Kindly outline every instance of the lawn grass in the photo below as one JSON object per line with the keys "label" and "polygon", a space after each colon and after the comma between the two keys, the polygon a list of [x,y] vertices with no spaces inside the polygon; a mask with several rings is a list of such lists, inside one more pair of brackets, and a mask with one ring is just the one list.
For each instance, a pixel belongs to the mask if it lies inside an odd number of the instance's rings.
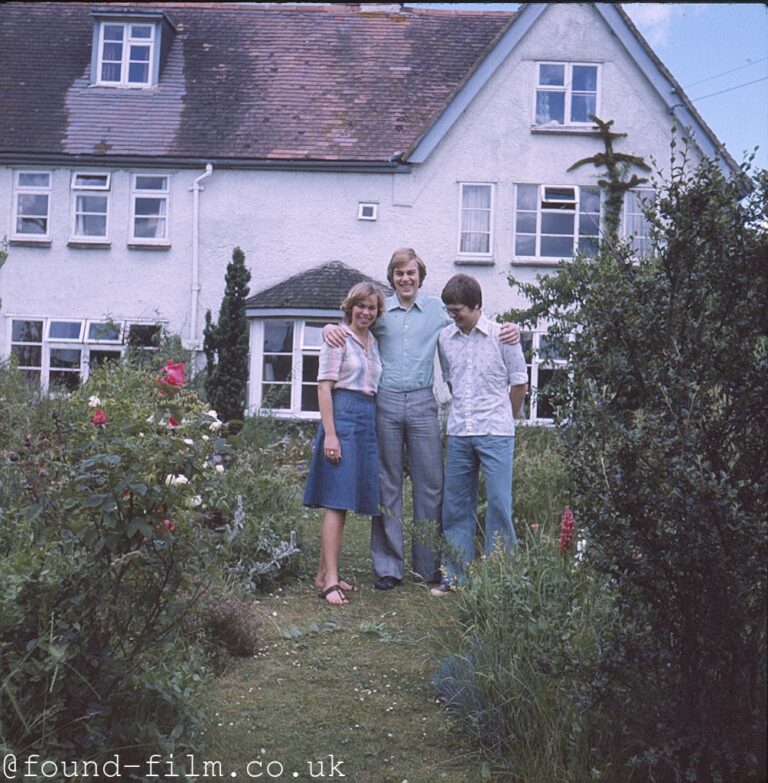
{"label": "lawn grass", "polygon": [[[246,764],[261,760],[263,767],[253,764],[249,770],[254,778],[284,780],[341,779],[341,772],[350,783],[478,783],[481,759],[465,737],[453,730],[428,681],[437,666],[430,639],[435,626],[448,618],[452,597],[432,598],[427,586],[408,580],[396,591],[374,591],[369,548],[370,521],[353,515],[347,522],[342,558],[344,576],[359,585],[348,606],[337,608],[320,601],[312,581],[316,565],[320,515],[317,511],[309,530],[307,559],[303,577],[270,595],[258,598],[263,618],[263,646],[254,658],[237,660],[210,688],[211,723],[204,736],[207,758],[221,760],[225,778],[233,771],[246,780]],[[330,755],[338,765],[333,778]]]}

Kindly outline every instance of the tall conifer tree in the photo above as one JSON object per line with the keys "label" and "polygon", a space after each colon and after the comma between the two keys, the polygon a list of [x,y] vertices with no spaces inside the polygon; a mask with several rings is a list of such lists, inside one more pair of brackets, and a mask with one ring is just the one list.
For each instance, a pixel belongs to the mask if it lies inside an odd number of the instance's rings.
{"label": "tall conifer tree", "polygon": [[207,365],[205,388],[210,403],[223,421],[242,420],[244,416],[248,373],[248,326],[245,311],[245,303],[249,293],[248,284],[252,276],[245,265],[245,253],[237,246],[227,267],[225,290],[220,310],[218,324],[213,324],[210,310],[205,313],[204,348]]}

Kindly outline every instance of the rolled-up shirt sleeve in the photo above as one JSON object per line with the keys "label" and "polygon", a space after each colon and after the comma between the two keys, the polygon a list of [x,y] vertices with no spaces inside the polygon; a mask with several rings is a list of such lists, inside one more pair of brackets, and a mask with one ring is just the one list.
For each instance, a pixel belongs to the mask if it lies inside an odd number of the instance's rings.
{"label": "rolled-up shirt sleeve", "polygon": [[504,359],[508,374],[508,381],[510,386],[516,386],[528,383],[528,378],[527,369],[523,352],[520,344],[511,345],[500,343]]}
{"label": "rolled-up shirt sleeve", "polygon": [[320,351],[317,381],[328,380],[337,381],[340,376],[340,372],[346,346],[339,348],[335,348],[330,346],[324,342]]}

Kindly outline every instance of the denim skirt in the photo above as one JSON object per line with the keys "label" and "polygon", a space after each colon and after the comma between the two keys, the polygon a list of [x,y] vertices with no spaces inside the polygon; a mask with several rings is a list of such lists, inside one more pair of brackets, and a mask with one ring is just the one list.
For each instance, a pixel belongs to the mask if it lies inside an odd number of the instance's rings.
{"label": "denim skirt", "polygon": [[325,508],[350,511],[363,515],[375,515],[380,513],[379,464],[379,455],[376,437],[375,397],[361,392],[335,388],[332,392],[334,421],[341,448],[341,461],[335,464],[326,458],[324,452],[325,432],[321,421],[315,441],[304,496],[304,505],[313,508]]}

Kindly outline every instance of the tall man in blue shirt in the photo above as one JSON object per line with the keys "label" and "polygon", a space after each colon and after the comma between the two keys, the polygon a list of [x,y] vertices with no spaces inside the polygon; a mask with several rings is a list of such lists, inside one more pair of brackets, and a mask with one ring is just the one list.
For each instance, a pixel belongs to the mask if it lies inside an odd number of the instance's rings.
{"label": "tall man in blue shirt", "polygon": [[[404,541],[402,511],[406,451],[413,490],[413,520],[436,533],[440,528],[443,485],[442,448],[437,404],[433,391],[435,353],[439,334],[451,321],[440,299],[420,292],[426,273],[425,265],[412,248],[400,248],[394,252],[387,269],[387,278],[395,292],[385,303],[385,310],[371,329],[378,342],[383,368],[376,401],[377,413],[377,435],[379,443],[382,515],[372,518],[371,549],[376,589],[389,590],[401,585],[405,572]],[[416,529],[412,539],[412,571],[417,578],[433,583],[440,582],[439,561],[431,543],[421,540]],[[519,342],[519,331],[513,324],[503,324],[501,340],[512,345]],[[326,341],[333,345],[338,336],[339,327],[325,326],[324,333]]]}

